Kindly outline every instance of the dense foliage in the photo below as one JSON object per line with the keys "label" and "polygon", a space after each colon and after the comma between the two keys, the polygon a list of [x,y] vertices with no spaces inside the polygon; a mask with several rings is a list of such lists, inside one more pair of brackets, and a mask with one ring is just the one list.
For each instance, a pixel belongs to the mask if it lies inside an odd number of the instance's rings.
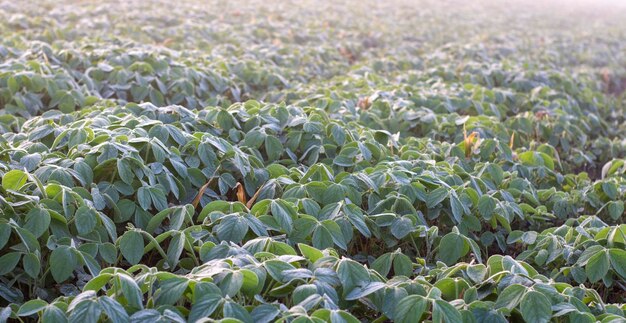
{"label": "dense foliage", "polygon": [[626,321],[626,111],[623,92],[626,87],[626,8],[485,1],[478,5],[428,1],[226,1],[150,1],[81,1],[0,2],[0,321],[89,322],[419,322],[622,322]]}

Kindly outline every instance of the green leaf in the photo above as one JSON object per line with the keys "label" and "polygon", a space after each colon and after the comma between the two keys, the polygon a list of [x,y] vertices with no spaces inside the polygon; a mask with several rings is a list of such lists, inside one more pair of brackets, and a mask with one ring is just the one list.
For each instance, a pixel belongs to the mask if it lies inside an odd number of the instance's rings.
{"label": "green leaf", "polygon": [[296,218],[296,210],[288,202],[281,200],[273,200],[271,203],[271,211],[276,220],[280,226],[287,234],[291,233],[293,224],[293,219]]}
{"label": "green leaf", "polygon": [[305,258],[309,259],[310,262],[314,263],[319,259],[323,257],[324,255],[321,251],[311,246],[305,244],[299,243],[298,242],[298,247],[301,253]]}
{"label": "green leaf", "polygon": [[48,230],[51,221],[51,217],[49,212],[45,209],[41,208],[33,208],[27,213],[26,218],[26,222],[23,227],[31,233],[38,239],[42,234]]}
{"label": "green leaf", "polygon": [[332,240],[335,245],[344,250],[347,250],[347,242],[340,227],[339,226],[334,220],[325,220],[323,221],[322,222],[322,227],[327,229],[330,234]]}
{"label": "green leaf", "polygon": [[387,276],[389,273],[391,269],[392,263],[392,259],[396,257],[392,257],[393,253],[387,253],[380,256],[372,263],[371,268],[375,270],[383,276]]}
{"label": "green leaf", "polygon": [[0,223],[0,249],[1,249],[5,246],[9,239],[11,235],[11,226],[7,223]]}
{"label": "green leaf", "polygon": [[322,204],[327,205],[339,202],[344,199],[345,193],[345,191],[342,185],[336,184],[330,184],[324,191],[322,197]]}
{"label": "green leaf", "polygon": [[337,124],[333,124],[331,129],[331,133],[333,138],[338,145],[344,145],[346,137],[345,131],[344,130],[341,126]]}
{"label": "green leaf", "polygon": [[624,279],[626,279],[626,251],[621,249],[610,248],[608,252],[612,269],[620,276]]}
{"label": "green leaf", "polygon": [[75,103],[74,99],[71,94],[67,93],[65,94],[64,94],[58,105],[60,111],[64,113],[69,113],[73,112],[76,104]]}
{"label": "green leaf", "polygon": [[316,285],[312,284],[306,284],[296,287],[292,294],[292,300],[294,304],[298,304],[302,302],[308,298],[313,295],[317,295],[318,294],[318,290]]}
{"label": "green leaf", "polygon": [[146,187],[140,187],[137,191],[137,199],[142,209],[147,210],[149,209],[152,202],[151,201],[150,193],[148,188]]}
{"label": "green leaf", "polygon": [[341,310],[332,310],[330,314],[330,322],[333,323],[361,323],[361,321],[356,318],[351,314],[348,312]]}
{"label": "green leaf", "polygon": [[237,215],[233,214],[234,215],[228,215],[221,219],[218,225],[215,226],[215,230],[217,234],[218,239],[222,241],[231,241],[237,243],[241,242],[245,236],[248,231],[248,226],[245,220],[241,217]]}
{"label": "green leaf", "polygon": [[173,233],[168,247],[167,254],[167,261],[171,269],[174,269],[176,265],[177,265],[183,250],[186,237],[184,233],[178,232]]}
{"label": "green leaf", "polygon": [[463,204],[457,196],[453,194],[453,195],[450,196],[450,204],[453,217],[457,224],[462,222],[463,218],[464,210]]}
{"label": "green leaf", "polygon": [[13,270],[19,261],[21,257],[21,253],[17,252],[10,252],[0,257],[0,275],[5,275]]}
{"label": "green leaf", "polygon": [[496,206],[496,200],[490,196],[488,195],[484,195],[480,197],[478,204],[478,208],[479,212],[483,218],[487,220],[491,219],[491,218]]}
{"label": "green leaf", "polygon": [[17,232],[17,233],[20,238],[25,245],[28,251],[31,252],[29,251],[39,250],[40,248],[39,244],[37,240],[32,234],[32,233],[22,228],[17,227],[13,229]]}
{"label": "green leaf", "polygon": [[441,322],[439,323],[450,322],[462,322],[462,317],[460,312],[456,308],[446,301],[437,299],[433,303],[432,313],[433,323]]}
{"label": "green leaf", "polygon": [[42,322],[50,322],[61,323],[68,322],[68,321],[67,317],[64,311],[58,307],[53,305],[48,305],[50,306],[47,306],[43,313]]}
{"label": "green leaf", "polygon": [[221,305],[224,300],[220,294],[213,294],[207,293],[195,299],[195,301],[192,306],[189,315],[189,322],[195,322],[201,319],[209,316]]}
{"label": "green leaf", "polygon": [[343,258],[339,263],[337,270],[337,275],[342,284],[343,288],[343,293],[344,297],[350,293],[354,289],[363,286],[367,285],[371,280],[368,272],[366,268],[360,264],[352,260]]}
{"label": "green leaf", "polygon": [[112,322],[128,322],[130,319],[128,314],[122,305],[113,299],[107,296],[102,296],[98,298],[98,302],[105,313]]}
{"label": "green leaf", "polygon": [[554,162],[552,158],[548,155],[542,152],[526,151],[518,154],[518,159],[523,165],[535,167],[544,166],[550,169],[550,170],[554,170]]}
{"label": "green leaf", "polygon": [[394,273],[396,276],[401,275],[409,277],[412,275],[413,271],[413,264],[410,258],[404,254],[400,253],[398,253],[394,256],[393,263]]}
{"label": "green leaf", "polygon": [[137,323],[156,323],[154,322],[161,323],[170,322],[170,320],[165,319],[157,310],[151,309],[147,309],[140,311],[136,312],[130,317],[130,322]]}
{"label": "green leaf", "polygon": [[70,132],[68,140],[68,147],[70,148],[74,148],[74,147],[79,145],[85,143],[87,139],[87,132],[83,129],[77,129],[71,132]]}
{"label": "green leaf", "polygon": [[[487,308],[476,308],[469,312],[470,315],[474,321],[467,320],[470,322],[483,323],[505,323],[509,322],[503,315],[503,314],[498,311],[494,310],[490,310]],[[464,320],[466,317],[464,314]],[[466,322],[465,320],[462,322]]]}
{"label": "green leaf", "polygon": [[59,283],[63,282],[71,276],[73,271],[78,265],[78,258],[74,250],[67,246],[60,246],[52,251],[50,258],[50,269],[53,277],[56,282]]}
{"label": "green leaf", "polygon": [[478,283],[482,282],[485,278],[488,272],[487,268],[485,265],[481,264],[476,264],[478,265],[468,266],[466,272],[469,278],[476,283]]}
{"label": "green leaf", "polygon": [[580,256],[577,261],[577,265],[578,264],[582,266],[586,264],[592,256],[604,251],[605,249],[603,246],[599,245],[593,245],[585,249],[585,250]]}
{"label": "green leaf", "polygon": [[440,204],[444,199],[448,197],[449,193],[448,189],[444,187],[440,187],[428,193],[426,201],[426,204],[428,208],[433,208]]}
{"label": "green leaf", "polygon": [[88,299],[89,300],[84,300],[77,304],[73,309],[69,317],[69,322],[93,323],[97,323],[99,319],[102,310],[100,304],[94,300]]}
{"label": "green leaf", "polygon": [[141,233],[134,231],[127,231],[120,237],[119,244],[120,251],[125,259],[132,265],[139,263],[139,262],[143,256],[144,246],[144,241]]}
{"label": "green leaf", "polygon": [[113,242],[117,239],[117,233],[115,225],[111,219],[101,212],[96,212],[98,211],[93,210],[94,214],[98,217],[103,226],[109,235],[109,236]]}
{"label": "green leaf", "polygon": [[465,239],[467,243],[472,251],[473,255],[476,259],[477,262],[482,263],[482,258],[480,249],[477,243],[473,239],[465,237]]}
{"label": "green leaf", "polygon": [[92,232],[95,228],[97,224],[97,219],[94,210],[87,206],[81,206],[76,210],[75,215],[75,222],[76,228],[79,234],[83,235]]}
{"label": "green leaf", "polygon": [[97,292],[105,286],[110,281],[113,276],[112,274],[110,274],[102,273],[94,277],[83,287],[83,291],[93,290],[93,291]]}
{"label": "green leaf", "polygon": [[469,246],[465,241],[464,237],[456,233],[452,232],[447,234],[440,240],[439,245],[439,251],[438,255],[439,259],[448,265],[452,265],[456,263],[458,259],[467,254],[469,250]]}
{"label": "green leaf", "polygon": [[265,261],[264,265],[268,273],[274,279],[279,282],[285,282],[283,272],[287,270],[292,270],[296,268],[294,266],[286,262],[279,260],[273,259]]}
{"label": "green leaf", "polygon": [[280,158],[283,152],[283,147],[279,139],[271,135],[267,135],[265,139],[265,148],[268,156],[268,160],[270,161],[274,161]]}
{"label": "green leaf", "polygon": [[155,294],[155,305],[172,305],[179,300],[187,288],[189,284],[189,280],[184,277],[173,277],[160,281],[159,288]]}
{"label": "green leaf", "polygon": [[23,267],[25,271],[30,277],[35,278],[39,275],[41,269],[41,265],[38,256],[33,253],[29,253],[24,255],[23,260]]}
{"label": "green leaf", "polygon": [[128,303],[128,305],[136,309],[143,309],[142,298],[142,294],[141,290],[135,281],[130,277],[124,274],[118,275],[118,279],[119,277],[122,292],[126,299]]}
{"label": "green leaf", "polygon": [[246,294],[249,295],[254,295],[258,288],[262,287],[263,286],[259,286],[259,278],[255,272],[251,270],[245,269],[240,269],[239,272],[243,274],[243,282],[241,290]]}
{"label": "green leaf", "polygon": [[602,185],[602,189],[607,196],[611,199],[613,200],[617,199],[618,193],[618,189],[616,184],[612,182],[603,182]]}
{"label": "green leaf", "polygon": [[111,243],[104,243],[100,245],[99,244],[98,250],[99,248],[99,255],[102,257],[104,261],[110,264],[113,264],[117,262],[117,248]]}
{"label": "green leaf", "polygon": [[0,309],[0,322],[7,322],[13,313],[13,312],[12,308],[7,306],[7,307]]}
{"label": "green leaf", "polygon": [[234,297],[241,290],[241,286],[243,286],[243,274],[238,271],[234,271],[226,274],[222,280],[219,285],[221,289],[223,294],[230,297]]}
{"label": "green leaf", "polygon": [[610,262],[609,261],[609,256],[606,250],[597,253],[592,256],[587,263],[585,270],[588,278],[590,282],[594,283],[603,278],[607,273],[609,269]]}
{"label": "green leaf", "polygon": [[156,229],[161,225],[162,225],[163,221],[174,212],[177,210],[173,208],[169,208],[159,212],[151,218],[150,219],[145,229],[145,231],[151,234],[153,234]]}
{"label": "green leaf", "polygon": [[469,288],[469,284],[463,279],[456,279],[448,277],[437,280],[434,285],[441,293],[441,298],[445,300],[449,301],[460,298],[462,293]]}
{"label": "green leaf", "polygon": [[122,158],[117,160],[117,169],[119,177],[122,181],[130,185],[131,184],[133,183],[134,175],[134,174],[131,168],[130,162],[126,158]]}
{"label": "green leaf", "polygon": [[398,239],[401,239],[408,235],[412,230],[414,226],[412,221],[407,217],[402,216],[394,220],[390,228],[392,235]]}
{"label": "green leaf", "polygon": [[[313,233],[312,238],[312,243],[315,248],[323,249],[330,248],[334,245],[333,238],[328,228],[322,225],[317,225]],[[295,222],[298,223],[298,221]]]}
{"label": "green leaf", "polygon": [[162,211],[168,208],[167,199],[167,198],[163,191],[160,189],[155,187],[149,189],[149,194],[153,203],[153,204],[157,211]]}
{"label": "green leaf", "polygon": [[349,220],[357,230],[367,238],[371,237],[371,233],[365,221],[365,216],[359,207],[353,204],[346,204],[343,209],[344,213],[347,215]]}
{"label": "green leaf", "polygon": [[528,291],[523,297],[521,301],[521,305],[520,309],[522,316],[526,322],[541,323],[549,322],[552,315],[551,303],[549,299],[541,293],[536,291]]}
{"label": "green leaf", "polygon": [[40,299],[35,299],[27,302],[20,306],[19,310],[17,311],[17,315],[20,316],[29,316],[35,314],[40,311],[44,310],[48,305],[48,303]]}
{"label": "green leaf", "polygon": [[229,301],[224,304],[223,308],[224,318],[235,318],[245,323],[253,323],[252,317],[248,311],[241,305],[235,302]]}
{"label": "green leaf", "polygon": [[275,318],[281,313],[277,306],[272,305],[268,304],[262,304],[257,306],[252,310],[251,315],[254,322],[259,323],[266,323],[275,322]]}
{"label": "green leaf", "polygon": [[26,183],[28,176],[24,171],[18,170],[11,170],[5,174],[2,178],[2,187],[7,190],[17,191]]}
{"label": "green leaf", "polygon": [[614,220],[618,220],[624,213],[624,201],[609,201],[607,205],[609,216]]}
{"label": "green leaf", "polygon": [[11,94],[14,94],[19,91],[20,87],[18,82],[16,78],[14,77],[9,77],[7,80],[7,84]]}
{"label": "green leaf", "polygon": [[427,299],[419,295],[411,295],[406,297],[405,297],[396,304],[394,312],[394,322],[399,323],[407,323],[422,322],[421,318],[425,311],[428,303]]}
{"label": "green leaf", "polygon": [[91,275],[95,276],[99,274],[101,268],[98,262],[89,254],[85,252],[80,252],[79,255],[79,259],[81,259],[83,264],[86,265]]}
{"label": "green leaf", "polygon": [[495,304],[495,308],[503,308],[501,307],[507,308],[511,310],[515,308],[521,301],[527,290],[525,286],[518,284],[513,284],[508,286],[499,294]]}
{"label": "green leaf", "polygon": [[345,300],[356,300],[360,298],[365,297],[387,286],[381,282],[370,282],[368,283],[353,289],[346,295]]}

